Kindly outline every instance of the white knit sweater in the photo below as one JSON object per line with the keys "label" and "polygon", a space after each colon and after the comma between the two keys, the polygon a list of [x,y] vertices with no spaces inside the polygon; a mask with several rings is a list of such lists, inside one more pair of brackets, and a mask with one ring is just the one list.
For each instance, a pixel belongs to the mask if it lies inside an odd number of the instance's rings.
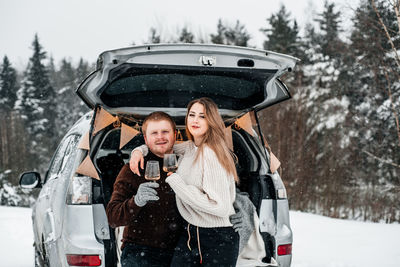
{"label": "white knit sweater", "polygon": [[[178,209],[182,217],[189,223],[196,226],[208,228],[211,227],[221,227],[232,226],[229,220],[229,216],[235,213],[233,206],[235,198],[235,186],[234,177],[228,174],[219,161],[214,151],[206,145],[203,150],[203,155],[195,163],[197,148],[191,140],[183,143],[174,145],[174,152],[178,154],[182,154],[177,172],[169,176],[166,180],[176,194],[176,201]],[[148,151],[147,146],[143,145],[138,148],[145,156]]]}

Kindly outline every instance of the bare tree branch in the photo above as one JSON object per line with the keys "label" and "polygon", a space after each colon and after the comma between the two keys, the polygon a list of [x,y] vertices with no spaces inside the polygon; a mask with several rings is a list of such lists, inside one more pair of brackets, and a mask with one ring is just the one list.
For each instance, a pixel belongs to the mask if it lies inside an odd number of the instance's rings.
{"label": "bare tree branch", "polygon": [[[395,47],[390,35],[388,31],[386,26],[383,21],[380,14],[377,9],[375,5],[375,0],[371,0],[371,3],[374,10],[377,16],[378,16],[379,22],[383,28],[385,32],[387,38],[391,46],[394,53],[397,65],[400,67],[400,58]],[[396,11],[396,8],[395,9]]]}
{"label": "bare tree branch", "polygon": [[376,156],[369,152],[365,150],[362,150],[362,152],[379,161],[383,163],[391,165],[397,168],[400,168],[400,165],[394,163],[388,160],[380,158],[381,157]]}

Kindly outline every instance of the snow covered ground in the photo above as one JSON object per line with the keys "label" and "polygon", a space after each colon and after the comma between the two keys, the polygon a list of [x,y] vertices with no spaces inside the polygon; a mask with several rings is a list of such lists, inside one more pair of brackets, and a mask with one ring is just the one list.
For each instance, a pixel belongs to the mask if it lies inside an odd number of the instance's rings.
{"label": "snow covered ground", "polygon": [[[292,211],[290,215],[292,228],[294,232],[293,255],[292,267],[396,267],[400,266],[400,224],[394,224],[389,225],[385,224],[368,223],[334,219],[316,215]],[[4,267],[34,267],[33,242],[33,237],[30,214],[30,209],[7,207],[0,206],[0,265]]]}
{"label": "snow covered ground", "polygon": [[0,266],[7,267],[28,267],[34,266],[33,234],[31,220],[31,209],[27,208],[21,208],[0,206]]}
{"label": "snow covered ground", "polygon": [[400,266],[400,224],[386,224],[370,223],[347,220],[334,219],[317,215],[292,211],[290,212],[291,226],[294,234],[293,249],[292,267],[396,267]]}

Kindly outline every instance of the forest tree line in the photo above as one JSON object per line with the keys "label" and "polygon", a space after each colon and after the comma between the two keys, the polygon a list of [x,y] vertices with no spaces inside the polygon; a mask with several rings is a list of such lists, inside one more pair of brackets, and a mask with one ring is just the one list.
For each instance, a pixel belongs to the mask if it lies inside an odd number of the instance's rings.
{"label": "forest tree line", "polygon": [[[264,134],[272,150],[282,163],[280,172],[287,189],[291,209],[317,213],[333,217],[373,221],[400,222],[400,132],[399,128],[400,98],[400,27],[399,0],[361,0],[358,7],[352,11],[352,27],[344,29],[342,24],[343,16],[333,2],[325,1],[323,10],[302,30],[283,4],[276,13],[268,17],[260,29],[265,35],[263,49],[292,55],[301,59],[293,72],[282,78],[291,91],[292,99],[260,112],[260,120]],[[33,52],[25,70],[20,74],[5,55],[0,66],[0,193],[0,205],[28,205],[30,200],[21,193],[17,186],[20,173],[25,170],[45,170],[60,139],[78,118],[89,110],[74,93],[78,85],[94,68],[94,64],[81,58],[77,65],[66,58],[56,63],[47,54],[36,34],[32,43]],[[252,35],[238,19],[232,26],[221,18],[216,26],[216,32],[204,37],[197,36],[184,26],[176,37],[163,36],[156,27],[149,29],[148,43],[211,43],[244,46],[249,46]]]}

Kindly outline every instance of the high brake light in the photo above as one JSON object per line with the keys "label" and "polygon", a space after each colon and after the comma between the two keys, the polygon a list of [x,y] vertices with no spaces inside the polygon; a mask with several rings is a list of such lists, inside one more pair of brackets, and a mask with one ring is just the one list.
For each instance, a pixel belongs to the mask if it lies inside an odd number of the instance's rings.
{"label": "high brake light", "polygon": [[287,255],[291,255],[292,253],[292,244],[285,244],[283,245],[279,245],[277,251],[278,256]]}
{"label": "high brake light", "polygon": [[72,266],[100,266],[101,264],[101,260],[99,255],[80,255],[72,254],[68,254],[66,255],[68,264]]}

